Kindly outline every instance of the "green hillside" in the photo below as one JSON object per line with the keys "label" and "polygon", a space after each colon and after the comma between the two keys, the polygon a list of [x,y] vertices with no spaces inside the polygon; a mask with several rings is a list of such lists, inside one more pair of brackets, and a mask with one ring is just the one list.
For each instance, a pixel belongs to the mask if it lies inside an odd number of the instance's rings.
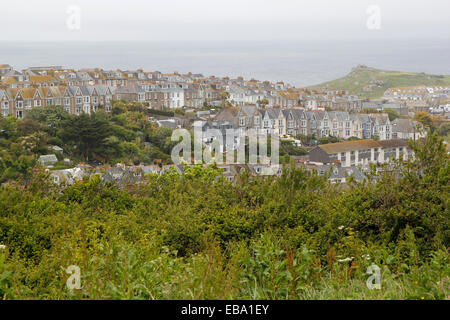
{"label": "green hillside", "polygon": [[355,68],[347,75],[341,78],[309,87],[312,89],[319,89],[326,88],[344,90],[349,90],[350,93],[359,94],[368,98],[380,98],[388,88],[406,86],[429,85],[450,85],[450,75],[434,75],[422,73],[415,73],[395,71],[381,70],[360,65]]}

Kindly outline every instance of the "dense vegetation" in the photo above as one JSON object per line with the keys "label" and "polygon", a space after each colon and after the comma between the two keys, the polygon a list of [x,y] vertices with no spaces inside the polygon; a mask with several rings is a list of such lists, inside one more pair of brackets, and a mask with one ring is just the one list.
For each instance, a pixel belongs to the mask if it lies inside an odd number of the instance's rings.
{"label": "dense vegetation", "polygon": [[385,91],[390,88],[406,86],[414,86],[427,85],[429,86],[450,85],[450,75],[434,75],[422,73],[416,73],[395,71],[381,70],[373,68],[363,67],[359,67],[354,69],[347,75],[341,78],[309,87],[313,89],[332,88],[340,90],[349,90],[350,93],[356,94],[360,94],[368,98],[374,99],[382,97]]}
{"label": "dense vegetation", "polygon": [[[30,176],[39,156],[56,153],[59,161],[54,168],[64,168],[63,158],[69,158],[74,163],[96,159],[113,164],[120,162],[130,165],[141,163],[152,164],[156,159],[163,163],[171,163],[170,153],[174,144],[171,140],[172,130],[167,127],[160,127],[148,120],[147,109],[140,104],[115,102],[112,114],[108,114],[101,111],[89,115],[84,113],[78,116],[68,114],[61,106],[51,106],[44,108],[35,108],[29,111],[26,118],[22,120],[11,117],[7,118],[0,117],[0,183],[27,175]],[[50,148],[55,145],[63,148],[63,153],[55,152]]]}
{"label": "dense vegetation", "polygon": [[[98,175],[64,188],[53,186],[42,171],[33,174],[25,189],[16,184],[0,187],[0,243],[6,247],[0,250],[0,296],[6,299],[302,299],[449,299],[450,272],[449,267],[450,222],[449,207],[449,157],[440,138],[432,134],[424,143],[415,145],[416,160],[398,164],[379,173],[371,172],[364,183],[350,182],[345,188],[329,183],[326,178],[297,169],[284,169],[282,177],[251,178],[244,172],[235,185],[220,178],[217,168],[188,168],[184,176],[172,171],[159,176],[149,175],[147,183],[125,190],[101,181]],[[70,291],[65,285],[69,275],[65,271],[72,264],[81,268],[82,289]],[[366,287],[368,266],[373,264],[381,267],[381,290]]]}

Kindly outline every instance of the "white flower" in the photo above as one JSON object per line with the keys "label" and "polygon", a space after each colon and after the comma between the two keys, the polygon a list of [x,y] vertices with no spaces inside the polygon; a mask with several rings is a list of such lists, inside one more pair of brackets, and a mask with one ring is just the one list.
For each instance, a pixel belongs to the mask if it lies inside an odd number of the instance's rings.
{"label": "white flower", "polygon": [[341,263],[342,262],[349,262],[353,260],[355,258],[353,257],[348,257],[344,259],[338,259],[337,261]]}
{"label": "white flower", "polygon": [[0,250],[6,250],[6,245],[0,245]]}
{"label": "white flower", "polygon": [[345,227],[342,225],[343,226],[339,226],[338,229],[341,230]]}

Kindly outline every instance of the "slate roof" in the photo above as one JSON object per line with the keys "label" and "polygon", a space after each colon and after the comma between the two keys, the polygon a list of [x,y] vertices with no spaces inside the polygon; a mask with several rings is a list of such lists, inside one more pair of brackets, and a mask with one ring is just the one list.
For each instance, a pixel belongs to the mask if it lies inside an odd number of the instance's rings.
{"label": "slate roof", "polygon": [[350,141],[320,145],[318,146],[329,154],[332,154],[342,152],[361,150],[366,149],[377,148],[381,148],[380,142],[370,139],[366,139],[364,140],[360,140]]}
{"label": "slate roof", "polygon": [[392,131],[394,132],[398,132],[413,133],[418,131],[416,127],[417,123],[417,122],[408,119],[396,118],[392,123]]}
{"label": "slate roof", "polygon": [[393,139],[389,140],[381,140],[377,142],[384,148],[390,148],[403,147],[407,147],[408,145],[407,141],[406,140],[398,139]]}

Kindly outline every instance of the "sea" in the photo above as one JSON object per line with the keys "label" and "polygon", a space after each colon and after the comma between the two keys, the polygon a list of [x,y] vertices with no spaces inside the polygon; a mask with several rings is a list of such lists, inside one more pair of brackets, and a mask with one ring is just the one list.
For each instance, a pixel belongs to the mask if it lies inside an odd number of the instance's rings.
{"label": "sea", "polygon": [[342,77],[350,72],[352,68],[360,64],[381,69],[438,74],[450,74],[450,39],[370,39],[322,40],[318,39],[299,41],[213,41],[117,42],[0,42],[0,64],[11,64],[17,71],[28,67],[45,66],[61,66],[79,69],[84,68],[92,68],[134,70],[141,68],[147,71],[160,71],[164,73],[178,72],[183,73],[200,73],[207,77],[211,75],[235,77],[242,76],[246,79],[281,81],[300,87],[312,85]]}

